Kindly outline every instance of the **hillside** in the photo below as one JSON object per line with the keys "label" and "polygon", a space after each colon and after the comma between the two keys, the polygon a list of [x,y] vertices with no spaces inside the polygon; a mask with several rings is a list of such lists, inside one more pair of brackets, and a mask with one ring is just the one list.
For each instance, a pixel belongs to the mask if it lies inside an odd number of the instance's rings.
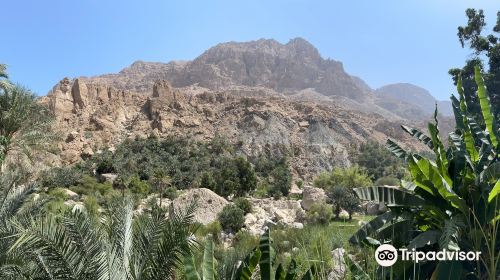
{"label": "hillside", "polygon": [[57,117],[56,128],[64,132],[65,141],[60,143],[61,162],[72,163],[107,148],[112,148],[121,141],[130,137],[154,135],[162,137],[169,135],[185,136],[204,141],[219,135],[226,138],[248,157],[256,157],[263,153],[289,156],[295,174],[301,177],[310,177],[320,171],[337,166],[349,166],[350,162],[348,153],[351,146],[372,139],[382,143],[388,138],[394,138],[413,148],[421,148],[418,144],[405,136],[398,125],[403,124],[421,123],[425,115],[416,122],[405,119],[413,119],[406,115],[403,105],[396,108],[384,108],[377,96],[364,81],[345,72],[340,62],[322,58],[316,48],[303,39],[297,38],[285,44],[272,40],[261,40],[244,43],[224,43],[211,48],[192,61],[163,63],[138,61],[116,74],[61,80],[41,101],[48,104]]}

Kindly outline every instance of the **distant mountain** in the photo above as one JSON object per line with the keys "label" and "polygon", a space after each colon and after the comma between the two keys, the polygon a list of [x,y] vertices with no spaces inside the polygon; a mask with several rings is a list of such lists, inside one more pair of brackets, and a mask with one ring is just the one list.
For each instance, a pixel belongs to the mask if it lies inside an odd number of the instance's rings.
{"label": "distant mountain", "polygon": [[286,94],[291,94],[304,89],[313,88],[317,92],[327,96],[341,96],[360,101],[365,100],[371,93],[364,85],[344,71],[342,63],[329,59],[323,59],[315,47],[301,37],[290,40],[287,44],[282,44],[274,40],[263,39],[255,41],[239,43],[231,42],[219,44],[209,49],[192,61],[163,63],[137,61],[117,74],[105,75],[93,78],[107,83],[117,88],[139,91],[147,91],[151,89],[155,80],[162,79],[169,81],[174,87],[183,87],[194,85],[214,90],[224,90],[235,86],[264,87]]}
{"label": "distant mountain", "polygon": [[271,39],[239,43],[233,42],[218,44],[191,61],[174,61],[167,63],[137,61],[118,73],[92,77],[64,78],[40,102],[46,103],[55,115],[57,120],[56,127],[68,135],[61,144],[60,163],[73,163],[131,137],[153,135],[160,137],[175,135],[206,141],[220,134],[237,146],[240,152],[250,157],[256,157],[264,153],[275,155],[292,154],[291,162],[292,168],[299,177],[306,178],[335,166],[346,166],[350,164],[349,153],[352,146],[370,139],[380,142],[392,138],[415,150],[424,147],[399,129],[402,123],[423,128],[422,123],[430,118],[435,100],[426,90],[407,84],[393,85],[374,91],[362,79],[345,73],[341,62],[323,58],[315,47],[303,39],[297,38],[283,44]]}
{"label": "distant mountain", "polygon": [[375,102],[377,105],[395,113],[407,119],[422,119],[429,118],[434,112],[437,103],[439,113],[444,116],[451,116],[453,113],[451,103],[450,101],[438,101],[425,89],[409,83],[398,83],[384,86],[376,90],[375,93],[377,97]]}

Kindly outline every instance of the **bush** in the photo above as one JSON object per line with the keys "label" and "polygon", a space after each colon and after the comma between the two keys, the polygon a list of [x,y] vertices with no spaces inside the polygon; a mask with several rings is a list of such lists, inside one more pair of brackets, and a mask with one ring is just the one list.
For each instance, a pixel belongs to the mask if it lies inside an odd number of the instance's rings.
{"label": "bush", "polygon": [[82,171],[77,169],[73,167],[57,167],[44,172],[43,172],[41,176],[41,184],[43,187],[52,188],[61,187],[66,188],[77,185],[81,183],[84,175]]}
{"label": "bush", "polygon": [[163,195],[163,197],[167,198],[171,200],[173,200],[178,197],[178,190],[174,187],[168,187],[164,190]]}
{"label": "bush", "polygon": [[224,207],[218,218],[223,230],[227,232],[231,232],[235,233],[239,231],[244,225],[244,211],[237,206],[233,204],[229,204]]}
{"label": "bush", "polygon": [[337,186],[343,186],[351,189],[359,187],[367,187],[372,185],[372,182],[368,174],[357,166],[355,166],[348,168],[335,168],[330,172],[326,172],[321,174],[314,180],[313,185],[316,187],[321,188],[327,190],[330,188]]}
{"label": "bush", "polygon": [[210,235],[212,236],[212,240],[216,243],[220,243],[222,227],[219,221],[215,221],[206,225],[200,225],[200,226],[197,231],[198,234],[203,237]]}
{"label": "bush", "polygon": [[239,207],[242,211],[243,210],[245,215],[251,212],[252,210],[252,206],[251,202],[247,199],[242,197],[239,197],[234,201],[235,205]]}
{"label": "bush", "polygon": [[150,186],[147,182],[143,181],[137,176],[133,176],[130,180],[128,187],[132,193],[137,194],[139,194],[141,196],[145,196],[150,193]]}
{"label": "bush", "polygon": [[297,180],[296,182],[296,186],[300,189],[302,189],[304,185],[304,182],[301,180]]}
{"label": "bush", "polygon": [[329,223],[333,216],[332,209],[328,204],[324,203],[316,203],[311,206],[310,210],[306,213],[306,221],[310,224],[320,224],[324,225]]}
{"label": "bush", "polygon": [[353,157],[354,162],[367,172],[369,176],[375,180],[387,176],[402,179],[405,175],[406,171],[402,160],[393,156],[387,148],[375,141],[368,141],[368,142],[361,144],[359,148],[355,153]]}
{"label": "bush", "polygon": [[400,183],[399,179],[392,177],[381,177],[375,181],[375,185],[378,186],[382,186],[386,185],[391,186],[399,186],[400,184]]}

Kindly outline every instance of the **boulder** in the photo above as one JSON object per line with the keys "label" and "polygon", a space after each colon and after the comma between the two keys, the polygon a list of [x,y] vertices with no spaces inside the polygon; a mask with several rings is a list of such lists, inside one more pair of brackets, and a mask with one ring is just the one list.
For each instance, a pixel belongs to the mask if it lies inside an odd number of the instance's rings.
{"label": "boulder", "polygon": [[347,266],[344,258],[346,253],[344,249],[342,248],[338,248],[336,249],[335,249],[331,252],[332,256],[333,267],[331,272],[328,275],[328,280],[341,280],[346,278]]}
{"label": "boulder", "polygon": [[105,174],[101,174],[101,176],[104,180],[104,181],[112,183],[114,182],[118,175],[113,173],[103,173]]}
{"label": "boulder", "polygon": [[303,209],[308,210],[310,209],[313,204],[318,203],[325,203],[327,199],[327,197],[324,190],[319,188],[316,188],[311,186],[307,186],[303,188],[303,189],[301,205]]}
{"label": "boulder", "polygon": [[197,206],[194,214],[194,221],[205,225],[215,221],[218,215],[222,210],[225,206],[229,204],[227,200],[208,189],[205,188],[189,189],[183,193],[173,201],[174,208],[183,210],[190,206],[195,201]]}

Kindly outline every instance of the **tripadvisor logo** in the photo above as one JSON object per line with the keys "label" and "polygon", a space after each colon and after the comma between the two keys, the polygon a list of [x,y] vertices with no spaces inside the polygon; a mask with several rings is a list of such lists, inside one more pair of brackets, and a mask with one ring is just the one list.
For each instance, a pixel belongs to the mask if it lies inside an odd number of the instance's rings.
{"label": "tripadvisor logo", "polygon": [[378,264],[385,267],[391,266],[395,264],[399,257],[404,261],[413,261],[416,263],[423,261],[453,261],[451,260],[460,261],[478,261],[480,256],[481,252],[477,251],[476,252],[472,251],[467,252],[463,251],[450,251],[446,250],[436,251],[430,251],[426,252],[422,251],[418,251],[415,249],[410,249],[402,248],[398,250],[393,246],[389,244],[383,244],[378,247],[375,252],[375,258]]}

